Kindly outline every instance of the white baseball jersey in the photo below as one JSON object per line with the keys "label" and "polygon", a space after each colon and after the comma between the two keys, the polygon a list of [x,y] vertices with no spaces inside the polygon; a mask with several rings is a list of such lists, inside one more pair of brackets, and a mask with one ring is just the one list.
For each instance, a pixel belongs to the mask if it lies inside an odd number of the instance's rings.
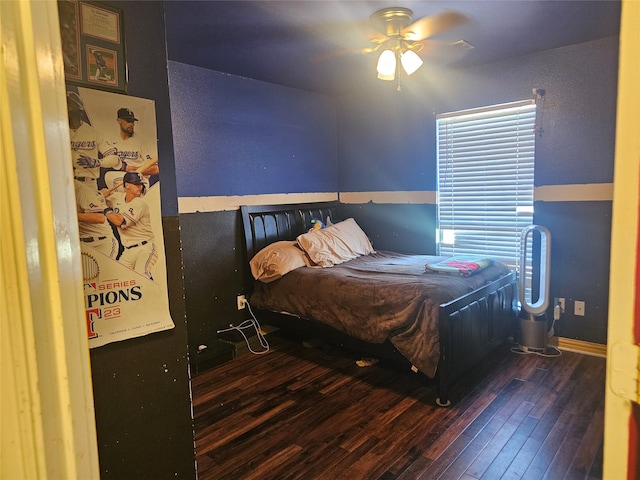
{"label": "white baseball jersey", "polygon": [[99,160],[99,164],[93,167],[82,165],[80,157],[84,155],[93,159],[99,159],[99,152],[108,147],[98,133],[91,125],[82,122],[79,128],[75,129],[70,129],[70,142],[72,158],[72,162],[74,170],[74,177],[82,181],[91,181],[95,183],[100,176],[100,167],[120,169],[122,165],[118,156],[109,156],[105,153],[103,159]]}
{"label": "white baseball jersey", "polygon": [[[112,227],[105,216],[104,223],[93,223],[78,221],[80,241],[87,245],[100,251],[111,258],[115,258],[118,252],[118,242],[113,233]],[[94,188],[82,182],[75,181],[76,204],[78,213],[102,213],[107,206],[106,201],[101,193]]]}
{"label": "white baseball jersey", "polygon": [[154,157],[152,153],[142,141],[141,138],[134,135],[134,136],[124,139],[120,138],[108,141],[105,155],[110,155],[114,154],[118,156],[121,162],[123,162],[130,166],[139,167],[145,162]]}
{"label": "white baseball jersey", "polygon": [[118,227],[122,244],[126,248],[130,248],[134,245],[138,245],[145,241],[152,242],[154,238],[151,222],[151,218],[149,206],[145,200],[139,197],[133,198],[130,202],[126,202],[124,193],[117,192],[108,197],[107,201],[110,207],[114,209],[114,212],[125,216],[125,223]]}
{"label": "white baseball jersey", "polygon": [[116,192],[110,196],[108,202],[115,212],[125,216],[125,223],[118,227],[121,240],[124,249],[118,262],[153,280],[152,269],[158,259],[158,253],[155,245],[151,222],[150,210],[148,204],[140,197],[133,198],[130,202],[126,202],[125,193]]}

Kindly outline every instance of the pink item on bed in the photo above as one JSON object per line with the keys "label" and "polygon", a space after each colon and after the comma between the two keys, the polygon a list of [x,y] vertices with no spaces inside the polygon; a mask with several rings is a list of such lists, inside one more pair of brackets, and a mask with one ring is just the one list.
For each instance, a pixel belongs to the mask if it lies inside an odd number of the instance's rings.
{"label": "pink item on bed", "polygon": [[452,257],[433,264],[427,263],[425,266],[425,271],[439,273],[452,273],[464,276],[469,276],[480,271],[494,263],[494,258],[468,255],[461,255]]}

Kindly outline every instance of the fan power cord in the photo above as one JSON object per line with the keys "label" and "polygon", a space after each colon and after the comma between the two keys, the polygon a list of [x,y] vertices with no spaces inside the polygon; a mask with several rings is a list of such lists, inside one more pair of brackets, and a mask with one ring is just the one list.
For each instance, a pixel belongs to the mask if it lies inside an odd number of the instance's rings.
{"label": "fan power cord", "polygon": [[[245,300],[245,303],[252,317],[252,318],[244,321],[237,325],[230,324],[228,328],[217,330],[217,333],[223,333],[232,331],[236,331],[240,333],[244,339],[250,352],[256,355],[266,354],[270,349],[268,342],[257,319],[252,310],[248,300]],[[260,343],[264,350],[259,351],[253,350],[253,349],[247,336],[243,330],[252,327],[255,329],[256,335]]]}

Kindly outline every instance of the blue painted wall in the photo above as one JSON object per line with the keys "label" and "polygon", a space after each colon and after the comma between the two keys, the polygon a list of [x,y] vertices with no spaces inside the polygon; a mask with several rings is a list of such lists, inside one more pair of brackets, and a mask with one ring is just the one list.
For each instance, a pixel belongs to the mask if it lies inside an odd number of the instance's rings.
{"label": "blue painted wall", "polygon": [[169,74],[172,107],[171,114],[174,133],[178,195],[184,197],[309,192],[334,192],[338,190],[336,113],[333,100],[326,96],[279,86],[169,61]]}
{"label": "blue painted wall", "polygon": [[340,190],[344,192],[383,191],[436,191],[435,134],[433,108],[427,99],[418,97],[405,87],[401,92],[396,92],[394,83],[381,82],[359,95],[341,97],[338,103],[338,146]]}
{"label": "blue painted wall", "polygon": [[494,64],[453,71],[426,65],[403,83],[401,92],[395,91],[395,85],[381,82],[378,87],[358,95],[344,96],[338,103],[340,191],[436,190],[436,176],[435,114],[533,98],[532,87],[546,89],[545,101],[538,106],[544,132],[536,144],[536,186],[613,182],[613,166],[617,80],[618,37],[608,39],[547,51]]}

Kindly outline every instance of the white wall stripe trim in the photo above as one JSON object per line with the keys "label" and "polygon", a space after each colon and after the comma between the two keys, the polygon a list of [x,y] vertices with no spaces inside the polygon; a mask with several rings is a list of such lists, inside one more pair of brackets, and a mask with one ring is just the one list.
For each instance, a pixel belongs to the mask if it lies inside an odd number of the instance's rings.
{"label": "white wall stripe trim", "polygon": [[273,194],[238,196],[185,197],[178,197],[178,211],[182,214],[187,213],[206,212],[238,210],[241,205],[257,205],[288,204],[312,202],[334,201],[338,200],[338,194],[334,192],[327,193],[307,193]]}
{"label": "white wall stripe trim", "polygon": [[379,191],[377,192],[341,192],[339,195],[340,202],[347,204],[364,204],[370,202],[380,204],[436,204],[436,191]]}
{"label": "white wall stripe trim", "polygon": [[603,183],[601,184],[583,184],[565,185],[539,186],[534,189],[534,201],[562,202],[571,201],[613,201],[613,183]]}
{"label": "white wall stripe trim", "polygon": [[[346,204],[364,204],[368,203],[383,204],[416,204],[435,205],[437,201],[437,193],[433,191],[379,191],[375,192],[341,192],[273,194],[238,196],[182,197],[178,197],[178,209],[180,214],[203,212],[208,212],[238,210],[241,205],[261,205],[332,201],[338,200]],[[584,184],[545,186],[534,187],[534,201],[557,202],[613,201],[613,183],[603,183],[601,184]]]}

